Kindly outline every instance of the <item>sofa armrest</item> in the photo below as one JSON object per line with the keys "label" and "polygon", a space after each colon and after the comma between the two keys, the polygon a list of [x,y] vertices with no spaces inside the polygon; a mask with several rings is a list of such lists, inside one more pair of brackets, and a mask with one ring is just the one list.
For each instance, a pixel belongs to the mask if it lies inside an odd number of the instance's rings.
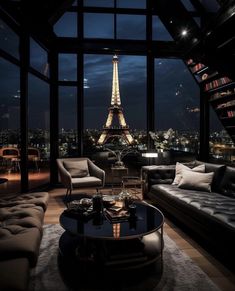
{"label": "sofa armrest", "polygon": [[144,195],[148,193],[152,185],[157,184],[171,184],[173,181],[175,177],[175,165],[162,165],[158,166],[150,166],[142,167],[143,190]]}

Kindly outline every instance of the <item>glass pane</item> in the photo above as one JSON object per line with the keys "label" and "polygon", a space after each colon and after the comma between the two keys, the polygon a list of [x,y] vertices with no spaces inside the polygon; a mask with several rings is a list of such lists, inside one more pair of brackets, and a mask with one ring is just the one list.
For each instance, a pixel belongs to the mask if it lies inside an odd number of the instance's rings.
{"label": "glass pane", "polygon": [[2,58],[0,58],[0,76],[1,74],[0,83],[1,92],[0,99],[0,170],[0,179],[9,179],[7,180],[1,180],[0,187],[0,195],[10,193],[20,192],[20,150],[19,152],[20,144],[20,75],[20,71],[18,67],[8,62]]}
{"label": "glass pane", "polygon": [[146,7],[146,0],[117,0],[117,7],[120,8],[140,8],[145,9]]}
{"label": "glass pane", "polygon": [[114,18],[113,14],[106,14],[100,13],[102,14],[92,13],[85,13],[84,16],[84,37],[89,38],[114,38]]}
{"label": "glass pane", "polygon": [[114,7],[114,0],[84,0],[84,6],[99,7]]}
{"label": "glass pane", "polygon": [[196,22],[199,27],[201,27],[201,17],[195,17],[193,18],[195,22]]}
{"label": "glass pane", "polygon": [[77,55],[75,54],[59,54],[59,80],[62,81],[76,81],[77,79]]}
{"label": "glass pane", "polygon": [[192,4],[190,0],[181,0],[181,1],[185,7],[188,11],[195,11],[195,8]]}
{"label": "glass pane", "polygon": [[224,128],[213,108],[210,108],[210,131],[209,144],[210,148],[209,157],[211,162],[218,163],[233,163],[234,165],[235,159],[235,146],[232,140]]}
{"label": "glass pane", "polygon": [[[85,130],[84,135],[84,156],[90,156],[101,167],[106,170],[107,178],[107,183],[111,183],[111,179],[110,174],[111,170],[110,166],[117,161],[115,156],[107,150],[107,148],[115,150],[118,149],[131,147],[132,152],[122,160],[129,169],[129,174],[138,175],[141,164],[137,152],[146,148],[146,58],[141,56],[118,56],[118,60],[117,67],[119,79],[118,78],[119,90],[115,91],[120,93],[120,104],[114,97],[112,102],[111,99],[112,95],[113,73],[114,64],[112,55],[85,55],[84,71],[87,82],[87,88],[84,92],[84,126]],[[101,138],[104,126],[110,128],[109,133],[103,142]],[[111,117],[112,107],[117,105],[120,107],[119,116],[117,112]],[[130,132],[132,145],[130,145],[128,141],[129,136],[120,129],[125,128]],[[110,119],[107,118],[110,113]],[[119,94],[115,94],[116,98]]]}
{"label": "glass pane", "polygon": [[200,0],[201,3],[205,8],[208,12],[216,13],[220,8],[220,5],[217,0]]}
{"label": "glass pane", "polygon": [[169,41],[173,41],[173,39],[168,31],[158,16],[153,16],[153,26],[152,30],[153,34],[153,40]]}
{"label": "glass pane", "polygon": [[28,90],[29,94],[28,103],[28,116],[29,120],[28,131],[28,149],[29,171],[29,188],[34,188],[49,182],[49,175],[50,143],[50,118],[49,89],[49,84],[30,74],[29,75],[29,86]]}
{"label": "glass pane", "polygon": [[18,59],[19,59],[19,38],[17,34],[4,22],[0,19],[0,48]]}
{"label": "glass pane", "polygon": [[56,23],[54,26],[54,32],[55,32],[57,36],[64,37],[77,37],[77,13],[75,12],[66,12]]}
{"label": "glass pane", "polygon": [[59,87],[59,157],[77,156],[78,152],[78,147],[77,124],[77,87]]}
{"label": "glass pane", "polygon": [[187,67],[185,65],[182,60],[176,59],[155,59],[155,125],[157,136],[155,136],[154,141],[156,148],[167,151],[171,149],[172,154],[172,159],[179,158],[182,160],[192,159],[196,157],[198,152],[199,124],[200,108],[199,110],[200,92],[199,87],[193,78]]}
{"label": "glass pane", "polygon": [[30,41],[30,65],[35,69],[45,76],[49,77],[49,71],[48,56],[47,52],[36,42],[31,38]]}
{"label": "glass pane", "polygon": [[135,39],[142,40],[146,39],[146,17],[141,15],[124,15],[118,14],[117,17],[117,38],[122,39]]}

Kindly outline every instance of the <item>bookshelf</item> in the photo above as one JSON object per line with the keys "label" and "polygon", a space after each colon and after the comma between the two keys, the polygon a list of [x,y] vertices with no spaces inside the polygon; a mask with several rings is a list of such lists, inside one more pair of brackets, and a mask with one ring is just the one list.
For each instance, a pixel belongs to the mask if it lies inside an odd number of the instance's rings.
{"label": "bookshelf", "polygon": [[192,59],[187,59],[186,63],[190,71],[199,85],[201,89],[204,94],[205,98],[208,98],[209,102],[215,111],[218,117],[231,138],[235,141],[235,83],[232,79],[225,75],[221,75],[218,71],[212,69],[208,66],[200,62],[196,62]]}

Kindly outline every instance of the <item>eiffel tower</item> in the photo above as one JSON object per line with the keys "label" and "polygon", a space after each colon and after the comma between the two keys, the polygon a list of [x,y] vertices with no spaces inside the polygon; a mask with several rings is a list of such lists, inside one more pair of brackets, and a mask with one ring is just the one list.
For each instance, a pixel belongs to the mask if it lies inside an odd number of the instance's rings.
{"label": "eiffel tower", "polygon": [[[111,106],[109,107],[109,111],[107,119],[105,124],[103,127],[103,131],[99,138],[98,142],[99,146],[105,144],[110,137],[114,137],[118,136],[123,138],[126,142],[128,145],[133,144],[134,140],[129,131],[129,127],[126,123],[123,112],[123,108],[121,106],[121,101],[119,88],[118,67],[118,59],[117,55],[114,55],[112,60],[113,64],[113,72],[112,89]],[[119,125],[119,126],[113,126],[114,120],[116,118]]]}

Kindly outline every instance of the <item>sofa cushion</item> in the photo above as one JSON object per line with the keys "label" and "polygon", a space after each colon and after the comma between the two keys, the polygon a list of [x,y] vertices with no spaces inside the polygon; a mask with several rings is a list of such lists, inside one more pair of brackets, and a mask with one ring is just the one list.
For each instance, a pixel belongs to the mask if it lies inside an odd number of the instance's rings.
{"label": "sofa cushion", "polygon": [[7,207],[19,205],[28,204],[32,204],[37,206],[41,206],[43,209],[45,211],[47,207],[49,198],[49,194],[46,192],[34,192],[32,193],[22,194],[11,196],[7,196],[3,198],[0,199],[0,208],[3,207]]}
{"label": "sofa cushion", "polygon": [[23,291],[27,290],[28,281],[29,275],[29,263],[27,258],[18,258],[14,259],[6,260],[1,260],[0,263],[0,289],[3,291]]}
{"label": "sofa cushion", "polygon": [[225,171],[220,188],[219,192],[224,195],[235,198],[235,168],[227,166],[225,170]]}
{"label": "sofa cushion", "polygon": [[[225,228],[232,229],[235,233],[235,199],[227,197],[223,195],[213,192],[211,193],[202,191],[181,189],[174,185],[158,184],[160,185],[152,185],[150,192],[152,198],[153,194],[155,198],[156,196],[156,201],[161,198],[169,203],[182,210],[187,209],[189,213],[202,223],[211,225],[211,222],[218,223]],[[195,212],[191,211],[195,210]]]}
{"label": "sofa cushion", "polygon": [[0,229],[0,256],[1,260],[5,259],[12,259],[16,258],[25,257],[29,260],[31,266],[35,266],[37,260],[41,238],[41,234],[37,227],[24,227],[17,225],[10,225],[8,226],[2,226]]}
{"label": "sofa cushion", "polygon": [[10,207],[0,208],[0,226],[3,227],[3,226],[16,225],[27,228],[30,227],[37,227],[41,233],[42,231],[42,226],[44,214],[43,210],[41,207],[29,204],[21,204],[23,205],[18,205]]}
{"label": "sofa cushion", "polygon": [[182,173],[182,178],[179,183],[178,186],[180,188],[192,190],[204,191],[211,192],[211,185],[214,174],[214,172],[208,173],[200,173],[187,170],[183,170]]}
{"label": "sofa cushion", "polygon": [[76,161],[64,161],[64,166],[68,172],[69,172],[72,178],[80,178],[85,177],[89,175],[89,172],[87,160],[78,160]]}
{"label": "sofa cushion", "polygon": [[87,176],[89,177],[77,178],[72,178],[72,183],[74,187],[83,187],[102,186],[102,180],[98,179],[98,178],[91,176]]}
{"label": "sofa cushion", "polygon": [[148,178],[148,183],[149,185],[158,184],[170,184],[173,182],[175,175],[175,165],[165,165],[163,166],[146,166],[142,167],[142,170],[143,178],[146,174]]}
{"label": "sofa cushion", "polygon": [[219,164],[205,163],[200,161],[196,161],[196,165],[205,164],[205,172],[207,173],[214,172],[214,176],[212,182],[212,186],[211,184],[212,191],[217,192],[220,190],[222,181],[226,166],[224,165]]}
{"label": "sofa cushion", "polygon": [[193,168],[190,168],[185,165],[181,163],[177,162],[176,165],[176,171],[175,178],[172,184],[174,185],[178,185],[180,183],[182,176],[182,171],[184,170],[188,170],[198,172],[204,173],[205,171],[205,165],[202,164],[197,166]]}

